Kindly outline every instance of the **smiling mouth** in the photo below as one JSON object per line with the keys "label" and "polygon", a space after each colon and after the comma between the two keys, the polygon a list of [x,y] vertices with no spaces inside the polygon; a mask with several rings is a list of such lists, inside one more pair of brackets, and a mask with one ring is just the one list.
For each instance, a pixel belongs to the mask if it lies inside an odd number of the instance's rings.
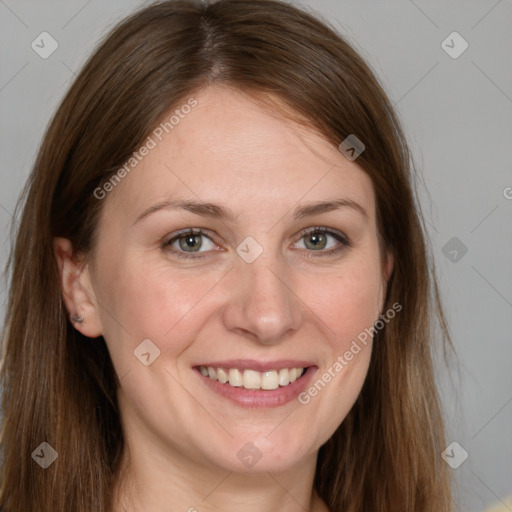
{"label": "smiling mouth", "polygon": [[235,388],[243,388],[249,390],[254,390],[269,391],[288,386],[303,376],[307,369],[303,367],[289,368],[284,368],[280,370],[270,370],[261,372],[256,370],[246,369],[242,371],[235,368],[225,368],[206,366],[197,367],[203,376]]}

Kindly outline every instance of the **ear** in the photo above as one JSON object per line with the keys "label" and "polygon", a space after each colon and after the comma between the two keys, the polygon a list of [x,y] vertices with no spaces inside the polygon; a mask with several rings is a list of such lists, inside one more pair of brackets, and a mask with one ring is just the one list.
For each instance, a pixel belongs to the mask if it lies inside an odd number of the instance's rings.
{"label": "ear", "polygon": [[103,335],[99,319],[97,302],[92,288],[88,265],[81,261],[74,252],[70,240],[64,238],[58,237],[53,240],[54,253],[57,261],[60,275],[61,287],[63,298],[70,317],[75,316],[84,320],[80,322],[70,319],[74,327],[85,336],[93,338]]}
{"label": "ear", "polygon": [[383,277],[386,283],[386,286],[390,278],[394,268],[394,257],[390,250],[385,253],[385,257],[383,263],[383,267],[382,271],[383,273]]}
{"label": "ear", "polygon": [[394,266],[394,257],[391,251],[386,251],[383,259],[382,268],[382,287],[380,307],[379,308],[380,314],[382,314],[382,309],[384,305],[388,287],[388,282],[393,272]]}

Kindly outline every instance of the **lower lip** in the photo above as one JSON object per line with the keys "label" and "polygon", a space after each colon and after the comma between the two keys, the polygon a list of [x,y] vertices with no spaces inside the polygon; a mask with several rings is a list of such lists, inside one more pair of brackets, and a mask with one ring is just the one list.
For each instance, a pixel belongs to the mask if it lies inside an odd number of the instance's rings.
{"label": "lower lip", "polygon": [[298,379],[292,383],[274,390],[248,390],[242,387],[235,387],[204,376],[196,369],[198,375],[209,388],[218,394],[226,398],[237,405],[248,408],[268,408],[281,406],[297,398],[300,393],[304,391],[317,369],[316,367],[308,367],[303,375]]}

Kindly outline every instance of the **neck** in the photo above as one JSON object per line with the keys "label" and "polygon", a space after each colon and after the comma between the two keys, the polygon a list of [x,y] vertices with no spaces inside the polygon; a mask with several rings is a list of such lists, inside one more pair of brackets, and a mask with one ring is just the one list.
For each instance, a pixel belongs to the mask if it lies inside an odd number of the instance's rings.
{"label": "neck", "polygon": [[171,509],[189,512],[212,512],[221,510],[225,512],[302,512],[328,512],[327,507],[313,489],[313,483],[317,454],[311,456],[293,468],[280,472],[261,472],[239,473],[225,471],[212,465],[201,464],[182,454],[173,453],[171,457],[139,447],[131,447],[127,446],[115,490],[114,512],[132,512],[146,510],[153,512],[166,512]]}

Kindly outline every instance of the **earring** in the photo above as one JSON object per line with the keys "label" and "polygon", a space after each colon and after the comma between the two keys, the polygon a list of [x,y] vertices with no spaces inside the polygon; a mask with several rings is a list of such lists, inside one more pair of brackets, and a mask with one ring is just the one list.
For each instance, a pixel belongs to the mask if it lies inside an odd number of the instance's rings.
{"label": "earring", "polygon": [[79,316],[75,314],[74,313],[71,317],[72,322],[78,323],[79,324],[83,324],[84,322],[84,318]]}

